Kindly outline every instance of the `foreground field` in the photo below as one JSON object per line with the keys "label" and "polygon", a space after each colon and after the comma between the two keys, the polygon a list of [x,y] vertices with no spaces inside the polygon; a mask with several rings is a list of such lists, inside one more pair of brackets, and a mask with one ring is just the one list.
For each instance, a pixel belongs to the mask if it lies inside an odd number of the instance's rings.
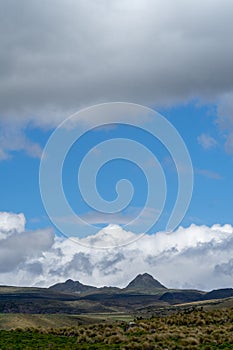
{"label": "foreground field", "polygon": [[157,349],[233,349],[233,309],[222,309],[209,311],[201,310],[191,310],[181,311],[169,316],[161,317],[153,317],[149,319],[139,319],[134,322],[118,321],[109,321],[93,324],[59,328],[33,328],[9,330],[0,330],[0,348],[3,349],[106,349],[140,349],[144,350]]}
{"label": "foreground field", "polygon": [[44,329],[51,328],[74,327],[82,325],[87,325],[104,322],[124,321],[128,322],[133,320],[133,317],[128,314],[120,313],[106,313],[77,315],[57,314],[7,314],[0,314],[0,330],[9,330],[17,328],[22,328],[20,329],[29,328],[42,328]]}

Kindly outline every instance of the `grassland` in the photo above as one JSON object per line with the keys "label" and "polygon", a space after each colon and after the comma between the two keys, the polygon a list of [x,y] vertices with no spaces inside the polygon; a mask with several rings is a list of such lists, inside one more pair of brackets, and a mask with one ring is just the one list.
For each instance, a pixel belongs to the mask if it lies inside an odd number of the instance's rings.
{"label": "grassland", "polygon": [[[160,292],[142,294],[140,291],[122,291],[117,293],[108,290],[85,294],[66,293],[43,289],[33,288],[0,287],[0,310],[5,310],[0,313],[0,349],[4,350],[25,349],[122,349],[128,350],[135,349],[148,350],[152,349],[171,350],[201,349],[205,350],[214,349],[233,349],[233,297],[216,299],[212,298],[220,293],[215,291],[209,300],[195,300],[198,292],[202,296],[205,292],[168,290],[164,294]],[[161,299],[162,295],[166,296],[165,300]],[[188,303],[183,301],[189,299]]]}
{"label": "grassland", "polygon": [[19,328],[23,329],[28,328],[41,328],[46,329],[51,328],[74,327],[82,325],[87,325],[104,322],[126,321],[127,322],[133,321],[134,317],[132,315],[121,313],[109,313],[87,314],[78,315],[56,314],[22,314],[18,313],[14,314],[6,313],[4,314],[0,314],[0,330],[9,330]]}
{"label": "grassland", "polygon": [[[30,327],[25,328],[26,324],[19,328],[12,330],[0,330],[0,349],[26,349],[123,349],[127,350],[136,349],[146,350],[159,349],[175,349],[201,349],[205,350],[214,349],[233,349],[233,308],[224,308],[216,310],[194,309],[180,311],[164,317],[152,317],[145,319],[141,317],[133,322],[128,322],[128,320],[114,320],[107,317],[105,322],[94,323],[94,318],[90,317],[92,324],[79,324],[80,320],[78,316],[72,320],[76,322],[76,325],[67,326],[58,328],[54,326],[50,327],[43,327],[43,322],[49,318],[43,319],[48,316],[40,315],[41,319],[41,327],[34,328]],[[58,321],[51,316],[51,325]],[[66,316],[69,318],[63,321],[71,320],[73,316]],[[33,318],[33,315],[26,315],[29,316]]]}

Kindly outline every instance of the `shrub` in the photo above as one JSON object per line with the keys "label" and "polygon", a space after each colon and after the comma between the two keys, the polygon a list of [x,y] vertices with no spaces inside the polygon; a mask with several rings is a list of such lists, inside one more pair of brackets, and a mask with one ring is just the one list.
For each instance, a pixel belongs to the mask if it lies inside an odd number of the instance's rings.
{"label": "shrub", "polygon": [[181,342],[182,345],[199,345],[200,341],[199,343],[199,340],[193,337],[188,337],[181,340]]}

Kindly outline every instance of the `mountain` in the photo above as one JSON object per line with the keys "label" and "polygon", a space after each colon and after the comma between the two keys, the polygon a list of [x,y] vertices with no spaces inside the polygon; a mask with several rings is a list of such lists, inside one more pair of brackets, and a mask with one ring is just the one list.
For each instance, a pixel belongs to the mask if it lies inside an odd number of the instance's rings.
{"label": "mountain", "polygon": [[233,289],[231,288],[227,288],[223,289],[213,290],[205,294],[202,299],[205,300],[219,299],[233,297]]}
{"label": "mountain", "polygon": [[162,285],[159,281],[153,278],[154,277],[147,273],[143,273],[145,274],[140,274],[135,277],[127,286],[125,289],[126,290],[139,290],[158,289],[166,289],[166,287]]}
{"label": "mountain", "polygon": [[54,291],[69,293],[78,293],[99,292],[97,291],[106,292],[128,291],[135,290],[139,290],[143,291],[154,289],[167,289],[160,282],[155,279],[149,273],[143,273],[145,274],[140,274],[136,276],[136,278],[131,281],[126,287],[122,289],[114,287],[103,287],[99,288],[92,286],[83,284],[78,281],[74,281],[70,279],[63,283],[58,283],[48,288]]}
{"label": "mountain", "polygon": [[99,288],[92,286],[83,284],[80,282],[69,279],[65,282],[56,284],[48,288],[40,288],[0,286],[0,313],[8,313],[43,314],[47,313],[54,314],[60,313],[67,314],[75,314],[110,313],[115,312],[122,313],[148,312],[154,313],[161,309],[165,309],[171,306],[179,307],[187,303],[210,302],[213,298],[215,303],[220,303],[223,298],[229,305],[233,305],[233,288],[214,290],[210,292],[204,292],[196,290],[168,289],[146,272],[136,276],[125,288],[109,287],[103,287]]}
{"label": "mountain", "polygon": [[98,288],[93,286],[85,285],[81,283],[78,281],[74,281],[70,279],[63,283],[58,283],[49,287],[49,289],[53,290],[53,291],[69,293],[83,293],[90,292],[98,290]]}

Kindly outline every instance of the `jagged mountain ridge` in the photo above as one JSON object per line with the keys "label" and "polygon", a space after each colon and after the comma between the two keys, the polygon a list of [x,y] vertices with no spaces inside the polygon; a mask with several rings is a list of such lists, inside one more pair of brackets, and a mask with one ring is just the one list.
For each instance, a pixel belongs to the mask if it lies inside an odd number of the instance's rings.
{"label": "jagged mountain ridge", "polygon": [[102,287],[100,288],[83,284],[80,282],[69,279],[65,282],[56,284],[49,288],[27,287],[0,286],[0,313],[14,313],[41,314],[48,313],[53,314],[57,313],[70,314],[106,313],[119,312],[132,313],[144,311],[149,312],[153,312],[156,310],[165,309],[171,305],[184,305],[184,303],[208,301],[212,299],[216,300],[229,299],[228,304],[233,305],[233,288],[215,290],[210,292],[183,289],[168,289],[150,275],[146,273],[136,276],[125,288],[109,287]]}
{"label": "jagged mountain ridge", "polygon": [[125,290],[123,291],[132,290],[137,290],[160,289],[168,289],[157,280],[154,277],[147,273],[143,273],[136,276],[126,287],[122,289],[115,287],[103,287],[99,288],[92,286],[83,284],[78,281],[74,281],[70,279],[69,279],[63,283],[58,283],[49,287],[49,289],[60,292],[67,292],[78,293],[93,292],[99,290],[105,290],[107,291],[108,289],[113,290]]}
{"label": "jagged mountain ridge", "polygon": [[58,283],[49,287],[49,289],[59,292],[79,293],[93,291],[97,290],[98,288],[93,286],[85,285],[78,281],[74,281],[71,279],[69,279],[63,283]]}

